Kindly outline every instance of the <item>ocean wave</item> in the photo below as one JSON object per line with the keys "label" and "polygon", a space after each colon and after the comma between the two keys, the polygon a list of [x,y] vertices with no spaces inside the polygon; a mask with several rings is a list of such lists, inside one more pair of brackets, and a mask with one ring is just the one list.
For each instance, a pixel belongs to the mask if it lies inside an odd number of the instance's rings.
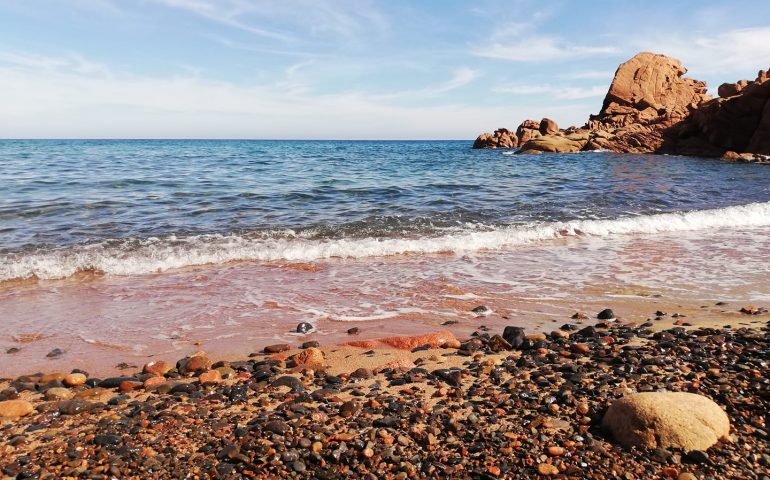
{"label": "ocean wave", "polygon": [[332,258],[359,258],[411,254],[457,253],[506,248],[564,237],[585,236],[597,237],[732,228],[744,228],[770,226],[770,201],[715,209],[633,216],[602,220],[581,220],[490,228],[462,227],[433,236],[410,238],[307,238],[301,235],[287,235],[285,231],[255,236],[243,235],[200,235],[181,237],[117,240],[45,251],[6,254],[0,263],[0,281],[34,278],[43,279],[65,278],[81,272],[93,272],[116,275],[130,275],[151,273],[192,266],[240,261],[277,261],[304,262]]}

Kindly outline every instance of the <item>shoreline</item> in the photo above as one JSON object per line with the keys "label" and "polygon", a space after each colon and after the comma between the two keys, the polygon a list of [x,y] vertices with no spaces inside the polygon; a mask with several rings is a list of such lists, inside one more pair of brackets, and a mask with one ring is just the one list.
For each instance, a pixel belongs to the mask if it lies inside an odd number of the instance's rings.
{"label": "shoreline", "polygon": [[[67,476],[170,477],[181,474],[222,478],[303,478],[309,474],[325,478],[351,477],[408,478],[417,476],[453,478],[613,478],[620,474],[628,478],[763,478],[770,441],[761,415],[770,405],[767,386],[755,379],[767,378],[770,329],[767,314],[734,316],[735,305],[727,305],[728,314],[707,322],[670,314],[646,323],[590,319],[554,323],[552,333],[528,332],[524,345],[515,348],[500,341],[500,329],[481,329],[459,342],[449,333],[352,346],[330,345],[300,349],[273,346],[269,352],[238,361],[214,362],[201,353],[179,361],[180,370],[156,363],[130,378],[67,387],[61,382],[76,383],[86,379],[56,375],[24,377],[0,382],[2,400],[18,397],[33,408],[22,418],[0,418],[0,470],[7,475],[29,474],[47,478]],[[726,408],[732,424],[733,443],[722,442],[706,451],[706,459],[674,449],[623,449],[601,427],[602,414],[612,400],[636,391],[692,391],[707,396]]]}

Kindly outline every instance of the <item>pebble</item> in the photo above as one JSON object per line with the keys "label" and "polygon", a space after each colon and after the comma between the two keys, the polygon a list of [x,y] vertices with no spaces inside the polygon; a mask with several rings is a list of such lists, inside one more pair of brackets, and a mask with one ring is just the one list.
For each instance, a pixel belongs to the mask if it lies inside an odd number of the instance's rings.
{"label": "pebble", "polygon": [[69,399],[73,397],[73,392],[66,388],[62,387],[55,387],[46,390],[44,395],[46,399],[51,400],[65,400]]}
{"label": "pebble", "polygon": [[359,327],[352,327],[347,330],[347,334],[352,335],[356,335],[360,333],[360,331]]}
{"label": "pebble", "polygon": [[307,322],[302,322],[297,325],[295,332],[298,333],[302,334],[306,334],[314,330],[314,329],[313,325]]}
{"label": "pebble", "polygon": [[155,375],[159,376],[163,376],[167,373],[172,370],[173,366],[167,362],[161,360],[157,361],[150,362],[144,365],[142,369],[143,373]]}
{"label": "pebble", "polygon": [[65,351],[59,348],[56,348],[52,350],[46,355],[46,357],[51,358],[55,358],[59,357],[65,353]]}
{"label": "pebble", "polygon": [[559,469],[555,466],[551,464],[547,463],[540,463],[537,467],[538,473],[542,475],[549,476],[555,475],[559,474]]}
{"label": "pebble", "polygon": [[615,318],[615,315],[612,309],[607,308],[598,313],[597,318],[600,320],[607,320]]}
{"label": "pebble", "polygon": [[265,347],[264,348],[264,352],[268,354],[274,354],[283,352],[287,351],[291,349],[291,346],[288,344],[276,344],[272,345],[269,345]]}
{"label": "pebble", "polygon": [[0,417],[5,418],[23,417],[32,413],[34,409],[31,403],[27,401],[15,399],[16,400],[7,400],[0,402]]}
{"label": "pebble", "polygon": [[70,387],[74,387],[79,386],[85,384],[87,377],[85,374],[79,373],[72,373],[65,376],[62,381],[66,386]]}

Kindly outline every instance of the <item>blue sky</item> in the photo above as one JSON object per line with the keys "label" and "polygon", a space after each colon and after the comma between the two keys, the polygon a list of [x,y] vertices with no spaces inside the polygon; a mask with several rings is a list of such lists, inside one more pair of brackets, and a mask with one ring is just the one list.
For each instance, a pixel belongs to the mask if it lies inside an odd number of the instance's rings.
{"label": "blue sky", "polygon": [[617,65],[640,51],[655,51],[679,58],[694,78],[707,81],[712,91],[722,82],[755,77],[758,69],[770,67],[770,2],[568,1],[235,0],[0,0],[0,138],[215,138],[468,139],[501,126],[515,128],[524,118],[552,117],[562,126],[583,124],[589,114],[597,112]]}

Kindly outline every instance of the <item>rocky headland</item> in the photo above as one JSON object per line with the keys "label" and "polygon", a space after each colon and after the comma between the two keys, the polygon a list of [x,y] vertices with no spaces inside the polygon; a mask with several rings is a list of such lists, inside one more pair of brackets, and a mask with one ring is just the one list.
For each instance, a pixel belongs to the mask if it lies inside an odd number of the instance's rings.
{"label": "rocky headland", "polygon": [[735,83],[724,83],[718,89],[718,98],[709,96],[705,82],[683,77],[687,71],[678,60],[659,54],[644,52],[619,65],[599,113],[590,116],[585,126],[560,129],[555,121],[545,118],[540,121],[524,120],[515,131],[501,128],[492,133],[482,133],[474,143],[473,148],[518,148],[518,153],[571,152],[598,150],[626,153],[648,153],[719,157],[731,160],[770,162],[770,72],[761,69],[754,81],[742,80]]}

